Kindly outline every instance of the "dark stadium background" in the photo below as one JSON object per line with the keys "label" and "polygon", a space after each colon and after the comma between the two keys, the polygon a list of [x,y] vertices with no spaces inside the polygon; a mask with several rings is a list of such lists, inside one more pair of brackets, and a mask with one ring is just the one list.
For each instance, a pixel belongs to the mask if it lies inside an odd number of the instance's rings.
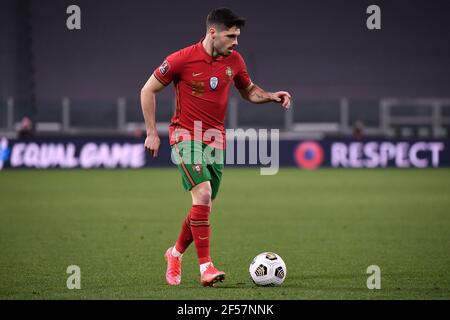
{"label": "dark stadium background", "polygon": [[[1,96],[34,96],[38,100],[67,96],[82,99],[107,99],[119,96],[134,97],[152,72],[168,54],[198,41],[205,33],[204,19],[207,13],[217,6],[226,5],[247,18],[247,24],[240,38],[239,50],[247,60],[249,70],[254,81],[268,88],[285,88],[304,98],[339,98],[343,96],[358,98],[403,97],[447,97],[450,93],[450,43],[448,39],[450,25],[448,1],[376,1],[382,12],[382,30],[370,31],[365,27],[366,17],[365,10],[371,1],[286,1],[262,3],[258,1],[172,1],[168,3],[161,1],[42,1],[3,0],[1,13],[2,27],[2,77]],[[65,28],[66,8],[71,4],[79,4],[82,14],[82,30],[70,31]]]}
{"label": "dark stadium background", "polygon": [[[139,1],[42,1],[3,0],[0,11],[2,38],[0,68],[0,97],[24,99],[15,115],[29,114],[34,118],[46,113],[47,106],[64,97],[90,102],[99,100],[104,104],[119,97],[138,99],[140,89],[152,72],[168,54],[198,41],[205,35],[204,21],[206,14],[214,7],[226,5],[247,18],[247,25],[241,35],[238,49],[246,59],[253,81],[270,90],[286,89],[292,93],[296,100],[322,100],[346,98],[373,100],[386,97],[405,98],[441,98],[450,96],[450,43],[448,39],[450,25],[448,1],[377,1],[382,13],[382,30],[369,31],[365,26],[367,15],[365,11],[371,1],[271,1],[262,3],[258,1]],[[71,4],[80,5],[82,17],[82,30],[69,31],[65,26],[66,9]],[[170,99],[173,92],[169,89],[160,94],[161,99]]]}

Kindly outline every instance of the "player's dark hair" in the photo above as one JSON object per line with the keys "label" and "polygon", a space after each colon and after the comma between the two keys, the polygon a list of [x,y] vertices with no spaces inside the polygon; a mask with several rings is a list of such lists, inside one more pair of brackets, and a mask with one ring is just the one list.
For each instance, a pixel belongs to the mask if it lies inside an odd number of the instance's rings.
{"label": "player's dark hair", "polygon": [[225,27],[228,29],[234,26],[240,28],[245,26],[245,18],[237,15],[227,8],[221,7],[222,8],[217,8],[211,11],[208,15],[206,21],[206,25],[207,29],[213,25],[219,27]]}

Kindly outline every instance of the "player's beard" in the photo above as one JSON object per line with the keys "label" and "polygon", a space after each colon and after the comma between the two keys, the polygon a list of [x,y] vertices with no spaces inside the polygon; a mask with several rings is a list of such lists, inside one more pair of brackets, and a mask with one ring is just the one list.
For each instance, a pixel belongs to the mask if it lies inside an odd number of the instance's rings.
{"label": "player's beard", "polygon": [[[215,51],[221,56],[226,57],[230,55],[234,49],[234,47],[232,46],[226,46],[216,47],[214,46]],[[231,49],[231,53],[230,51]]]}
{"label": "player's beard", "polygon": [[231,54],[234,49],[233,47],[226,47],[221,53],[220,51],[220,55],[224,56],[225,57],[230,56],[228,55],[232,55]]}

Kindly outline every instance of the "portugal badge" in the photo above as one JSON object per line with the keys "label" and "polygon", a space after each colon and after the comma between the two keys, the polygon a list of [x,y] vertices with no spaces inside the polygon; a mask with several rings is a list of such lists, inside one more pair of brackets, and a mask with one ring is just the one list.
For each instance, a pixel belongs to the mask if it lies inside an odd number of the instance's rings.
{"label": "portugal badge", "polygon": [[192,166],[192,170],[196,172],[196,173],[201,175],[202,173],[202,165],[200,164],[196,164]]}
{"label": "portugal badge", "polygon": [[232,78],[233,74],[232,68],[229,66],[227,67],[225,72],[228,77],[231,78]]}

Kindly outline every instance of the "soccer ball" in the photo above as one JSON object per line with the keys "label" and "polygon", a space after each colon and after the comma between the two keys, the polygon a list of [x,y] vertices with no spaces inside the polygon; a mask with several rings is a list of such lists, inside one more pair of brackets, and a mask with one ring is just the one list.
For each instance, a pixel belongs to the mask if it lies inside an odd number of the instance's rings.
{"label": "soccer ball", "polygon": [[286,266],[284,262],[280,256],[275,253],[271,252],[263,252],[255,257],[250,265],[249,270],[250,275],[253,281],[256,285],[263,286],[279,286],[284,282],[287,272]]}

